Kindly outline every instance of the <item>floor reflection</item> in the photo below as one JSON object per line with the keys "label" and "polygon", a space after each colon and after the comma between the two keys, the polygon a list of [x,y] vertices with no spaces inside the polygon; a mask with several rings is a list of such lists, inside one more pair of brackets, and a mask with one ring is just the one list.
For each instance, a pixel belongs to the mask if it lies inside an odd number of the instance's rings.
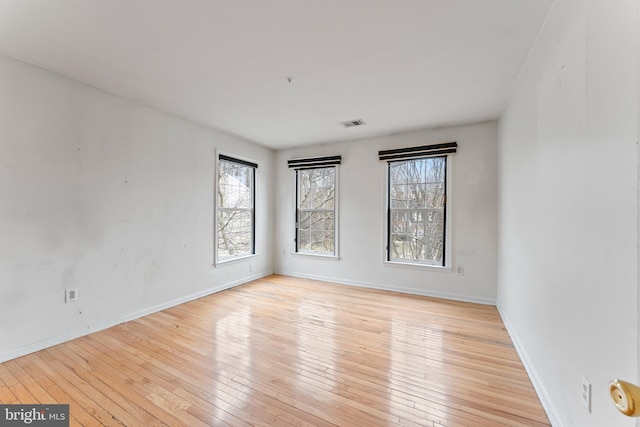
{"label": "floor reflection", "polygon": [[[214,405],[225,410],[222,416],[228,415],[226,411],[233,412],[236,408],[240,409],[245,405],[252,390],[247,384],[252,382],[252,358],[253,354],[251,334],[252,328],[252,310],[250,306],[237,308],[216,321],[215,328],[216,353],[214,359],[223,363],[217,363],[219,384],[213,391]],[[243,377],[243,381],[234,381],[234,378],[239,379]],[[241,398],[237,397],[239,393]]]}
{"label": "floor reflection", "polygon": [[333,389],[337,384],[335,375],[334,362],[340,358],[336,354],[335,329],[336,322],[335,318],[336,312],[334,305],[317,301],[304,299],[297,306],[298,320],[296,327],[297,343],[297,357],[299,361],[298,373],[295,377],[296,388],[299,392],[314,394],[316,399],[324,400],[322,396],[317,393],[317,387],[328,390]]}

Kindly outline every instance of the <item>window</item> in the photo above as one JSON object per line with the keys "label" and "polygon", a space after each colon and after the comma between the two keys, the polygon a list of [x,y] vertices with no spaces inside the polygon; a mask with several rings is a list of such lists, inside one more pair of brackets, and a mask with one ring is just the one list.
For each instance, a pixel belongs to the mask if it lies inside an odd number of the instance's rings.
{"label": "window", "polygon": [[296,251],[335,255],[335,223],[336,217],[335,212],[336,166],[319,168],[296,170],[297,189],[297,204]]}
{"label": "window", "polygon": [[330,256],[337,256],[337,171],[337,165],[341,163],[341,156],[288,160],[289,167],[295,169],[296,177],[296,203],[295,252],[300,253]]}
{"label": "window", "polygon": [[389,170],[389,239],[388,260],[415,262],[443,266],[444,262],[446,157],[429,158],[389,162],[388,166]]}
{"label": "window", "polygon": [[257,164],[233,158],[220,154],[218,162],[217,214],[216,219],[217,233],[216,258],[218,262],[250,255],[255,253],[255,213],[254,209],[255,197],[255,172]]}
{"label": "window", "polygon": [[446,244],[447,154],[456,152],[457,143],[448,143],[435,145],[384,151],[380,151],[380,160],[388,160],[387,221],[387,234],[386,261],[438,266],[446,266]]}

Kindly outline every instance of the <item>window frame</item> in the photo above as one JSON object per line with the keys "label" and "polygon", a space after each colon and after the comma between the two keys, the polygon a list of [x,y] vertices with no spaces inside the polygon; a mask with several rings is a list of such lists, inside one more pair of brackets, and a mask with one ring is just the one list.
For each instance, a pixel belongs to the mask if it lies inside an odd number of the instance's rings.
{"label": "window frame", "polygon": [[[294,208],[294,220],[295,224],[294,231],[294,243],[293,254],[299,255],[335,259],[339,259],[339,168],[337,163],[332,165],[302,168],[294,170],[295,193]],[[334,221],[333,228],[333,252],[317,251],[300,249],[299,245],[300,239],[300,185],[299,176],[300,172],[315,169],[327,169],[334,168],[334,176],[333,189],[334,193],[333,200],[333,217]],[[329,209],[307,209],[307,211],[321,211],[325,212]]]}
{"label": "window frame", "polygon": [[[438,271],[452,271],[452,258],[451,254],[452,230],[452,192],[453,156],[446,154],[436,154],[390,160],[385,161],[383,165],[386,174],[385,185],[385,217],[383,256],[383,262],[387,265],[391,266],[410,267],[422,269],[432,269]],[[391,205],[390,201],[391,195],[391,163],[403,161],[423,160],[428,158],[444,158],[445,162],[444,193],[445,200],[443,212],[443,258],[442,265],[425,261],[402,259],[395,260],[391,258],[390,244],[391,240]]]}
{"label": "window frame", "polygon": [[[253,160],[241,157],[216,150],[215,161],[214,186],[214,219],[213,241],[214,257],[214,266],[222,265],[257,256],[256,245],[256,206],[258,162]],[[220,208],[219,203],[220,177],[220,168],[221,162],[230,162],[251,168],[251,209],[242,209],[251,212],[251,226],[250,251],[231,256],[221,257],[219,243],[220,236],[219,232],[220,216],[221,210],[227,210],[231,208]]]}

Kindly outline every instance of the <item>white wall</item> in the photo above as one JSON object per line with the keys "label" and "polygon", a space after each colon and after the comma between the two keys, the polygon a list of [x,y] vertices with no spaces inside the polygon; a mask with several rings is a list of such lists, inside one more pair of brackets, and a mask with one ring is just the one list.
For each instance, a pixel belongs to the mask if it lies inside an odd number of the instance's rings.
{"label": "white wall", "polygon": [[[638,234],[637,59],[637,17],[635,0],[558,0],[555,5],[501,120],[499,129],[500,197],[499,308],[525,360],[555,425],[590,427],[635,425],[634,421],[618,414],[608,396],[608,381],[617,377],[634,381],[638,378],[637,365]],[[593,388],[592,413],[588,413],[581,403],[581,373],[590,380]]]}
{"label": "white wall", "polygon": [[[277,151],[276,158],[277,190],[275,255],[277,272],[289,275],[431,295],[490,303],[495,302],[497,289],[497,153],[497,122],[481,123],[360,140]],[[452,271],[438,271],[416,267],[400,267],[384,263],[385,197],[386,163],[378,160],[378,150],[458,141],[458,153],[451,157],[450,164],[453,181],[448,193],[452,210],[450,218],[452,234],[452,264],[464,266],[465,276],[458,276]],[[342,154],[342,163],[339,168],[339,261],[294,254],[295,173],[287,168],[287,159]]]}
{"label": "white wall", "polygon": [[[273,157],[272,151],[164,114],[11,58],[0,56],[0,361],[189,298],[272,272]],[[257,256],[249,260],[213,268],[213,193],[215,148],[259,162],[257,181]],[[64,288],[79,287],[79,302],[64,304]]]}

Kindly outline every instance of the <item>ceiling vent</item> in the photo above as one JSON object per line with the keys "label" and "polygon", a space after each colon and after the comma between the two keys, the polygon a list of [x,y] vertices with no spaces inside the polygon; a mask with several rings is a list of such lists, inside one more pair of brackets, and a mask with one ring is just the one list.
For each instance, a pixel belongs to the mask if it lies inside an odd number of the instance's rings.
{"label": "ceiling vent", "polygon": [[365,124],[365,122],[361,119],[357,119],[359,120],[353,120],[341,122],[341,123],[343,126],[349,128],[347,127],[361,126]]}

